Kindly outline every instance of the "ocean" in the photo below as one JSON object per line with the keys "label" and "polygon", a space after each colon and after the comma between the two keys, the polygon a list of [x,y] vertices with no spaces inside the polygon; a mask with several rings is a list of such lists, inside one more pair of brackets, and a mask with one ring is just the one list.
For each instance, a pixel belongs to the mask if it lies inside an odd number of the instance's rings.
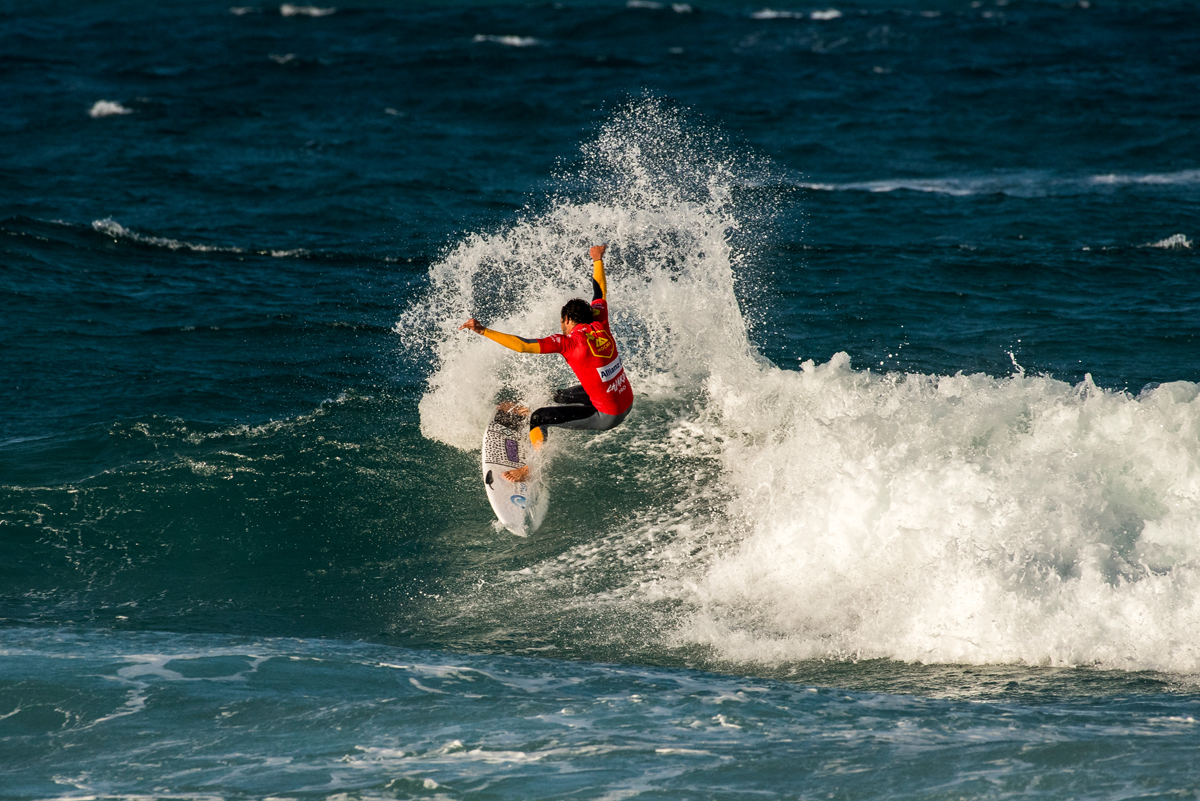
{"label": "ocean", "polygon": [[[482,2],[251,5],[7,0],[0,3],[0,793],[2,801],[501,799],[1200,799],[1200,8],[1181,0],[862,0],[830,3]],[[497,401],[542,404],[573,379],[561,358],[515,354],[457,327],[469,317],[522,337],[553,334],[564,301],[591,293],[588,246],[606,242],[612,326],[637,399],[628,421],[607,433],[553,431],[536,464],[546,507],[542,526],[520,537],[496,525],[478,474],[482,431]]]}

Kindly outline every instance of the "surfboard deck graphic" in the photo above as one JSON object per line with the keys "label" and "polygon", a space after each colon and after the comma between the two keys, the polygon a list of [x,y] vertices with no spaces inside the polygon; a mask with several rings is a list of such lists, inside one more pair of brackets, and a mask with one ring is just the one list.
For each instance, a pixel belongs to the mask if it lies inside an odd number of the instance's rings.
{"label": "surfboard deck graphic", "polygon": [[485,428],[482,447],[482,474],[488,499],[500,523],[511,532],[523,536],[535,530],[540,525],[542,505],[538,504],[538,490],[536,476],[527,481],[513,482],[504,477],[503,473],[528,465],[532,450],[528,437],[528,418],[498,408]]}

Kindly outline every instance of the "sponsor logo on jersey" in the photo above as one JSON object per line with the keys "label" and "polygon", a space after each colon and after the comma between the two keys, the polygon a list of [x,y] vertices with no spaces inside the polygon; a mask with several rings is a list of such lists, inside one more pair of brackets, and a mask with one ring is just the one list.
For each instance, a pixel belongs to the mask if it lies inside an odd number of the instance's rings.
{"label": "sponsor logo on jersey", "polygon": [[605,331],[588,330],[585,335],[589,349],[593,355],[603,358],[612,358],[616,353],[615,344],[611,336]]}
{"label": "sponsor logo on jersey", "polygon": [[623,369],[621,357],[617,356],[618,357],[602,367],[596,368],[601,380],[606,383],[614,379]]}

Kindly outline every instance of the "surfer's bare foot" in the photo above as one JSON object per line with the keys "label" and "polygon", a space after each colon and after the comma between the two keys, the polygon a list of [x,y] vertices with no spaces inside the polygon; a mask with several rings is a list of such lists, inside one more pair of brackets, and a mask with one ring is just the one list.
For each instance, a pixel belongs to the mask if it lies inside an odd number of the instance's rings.
{"label": "surfer's bare foot", "polygon": [[528,407],[512,402],[505,402],[498,404],[497,409],[504,412],[518,415],[519,416],[524,417],[529,415],[530,411]]}
{"label": "surfer's bare foot", "polygon": [[505,479],[514,483],[519,483],[527,481],[531,468],[527,465],[511,470],[507,471],[502,474]]}

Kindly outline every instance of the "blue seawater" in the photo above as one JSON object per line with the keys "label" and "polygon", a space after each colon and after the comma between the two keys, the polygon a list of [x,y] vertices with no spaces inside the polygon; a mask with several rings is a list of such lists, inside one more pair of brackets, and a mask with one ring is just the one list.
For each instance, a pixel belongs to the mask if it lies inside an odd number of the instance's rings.
{"label": "blue seawater", "polygon": [[[0,799],[791,798],[1196,798],[1200,792],[1200,223],[1200,9],[1174,0],[860,0],[854,3],[486,2],[243,5],[53,1],[0,8]],[[522,538],[498,528],[477,477],[481,429],[498,399],[542,403],[571,377],[559,359],[516,355],[456,328],[467,316],[526,337],[554,332],[561,303],[590,289],[587,246],[606,241],[614,328],[638,401],[627,423],[605,434],[554,432],[536,464],[548,503],[541,528]]]}

